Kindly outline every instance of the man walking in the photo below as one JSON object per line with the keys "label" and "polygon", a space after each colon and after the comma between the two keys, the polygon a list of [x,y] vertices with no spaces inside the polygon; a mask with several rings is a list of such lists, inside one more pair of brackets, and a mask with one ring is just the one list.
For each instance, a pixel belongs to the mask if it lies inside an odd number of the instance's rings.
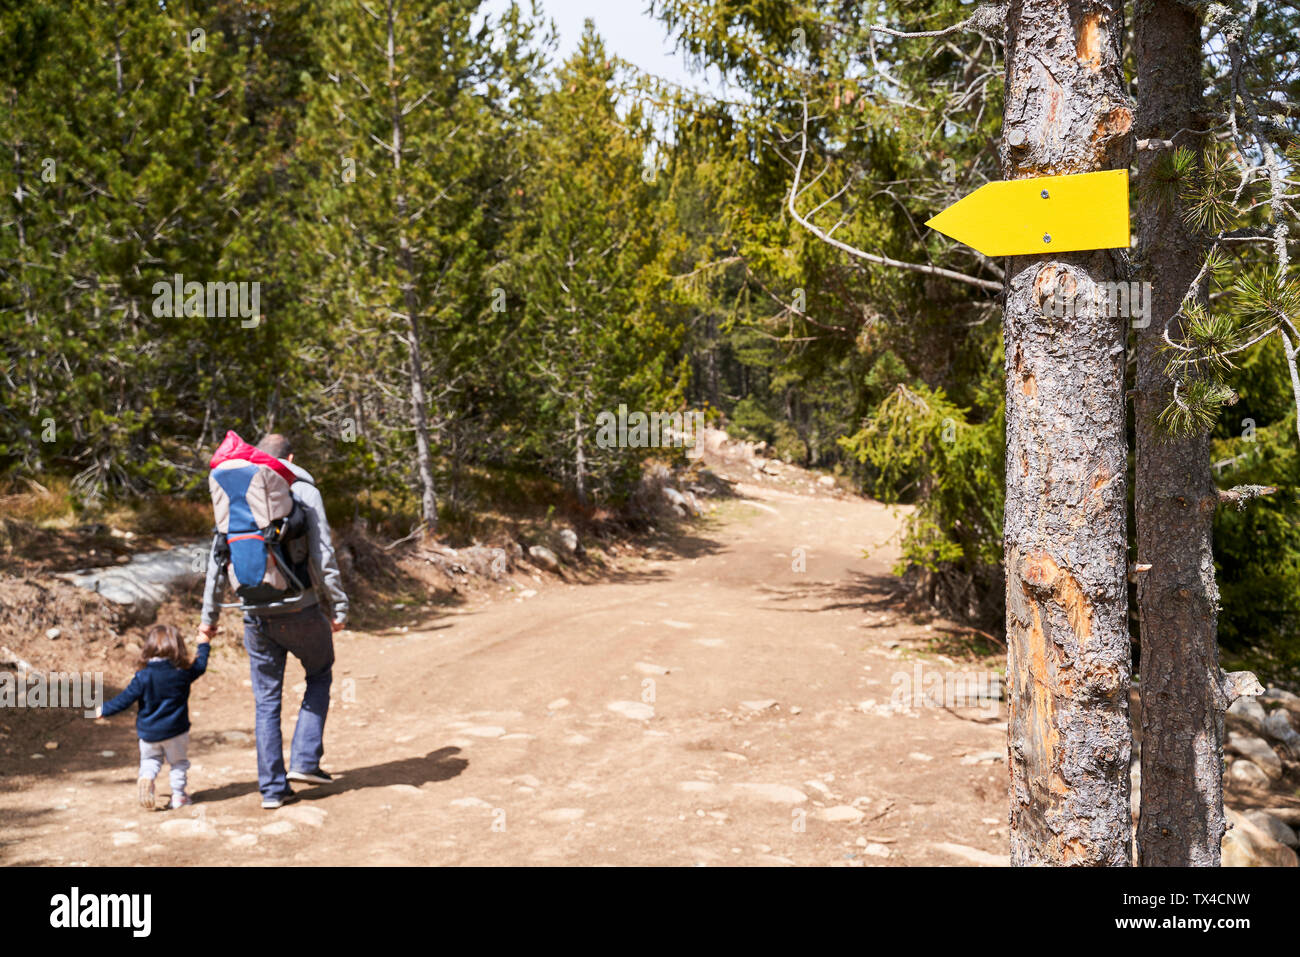
{"label": "man walking", "polygon": [[[306,535],[286,547],[305,549],[311,582],[300,599],[290,604],[244,609],[244,645],[249,654],[252,689],[255,698],[259,788],[264,809],[278,809],[293,795],[288,782],[324,784],[333,780],[320,766],[334,659],[333,632],[343,630],[348,610],[321,495],[308,471],[294,464],[290,441],[282,435],[273,433],[263,437],[256,447],[284,463],[296,477],[290,494],[306,516]],[[294,654],[306,672],[306,687],[290,749],[290,769],[286,776],[281,727],[281,708],[286,655]],[[208,636],[215,635],[219,613],[220,574],[215,545],[206,580],[200,632]]]}

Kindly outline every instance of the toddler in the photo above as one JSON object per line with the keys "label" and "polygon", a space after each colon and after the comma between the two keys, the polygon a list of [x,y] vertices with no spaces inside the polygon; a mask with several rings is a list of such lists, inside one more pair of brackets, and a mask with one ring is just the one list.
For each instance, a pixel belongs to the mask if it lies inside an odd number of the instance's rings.
{"label": "toddler", "polygon": [[178,628],[172,625],[157,624],[150,628],[138,664],[139,669],[126,689],[101,707],[97,716],[107,717],[125,710],[133,702],[139,702],[136,722],[140,748],[138,798],[142,808],[155,809],[155,780],[165,759],[170,767],[171,809],[192,803],[186,791],[189,762],[187,756],[190,724],[188,710],[189,687],[206,669],[210,648],[208,635],[201,634],[196,658],[191,665],[187,660],[184,640]]}

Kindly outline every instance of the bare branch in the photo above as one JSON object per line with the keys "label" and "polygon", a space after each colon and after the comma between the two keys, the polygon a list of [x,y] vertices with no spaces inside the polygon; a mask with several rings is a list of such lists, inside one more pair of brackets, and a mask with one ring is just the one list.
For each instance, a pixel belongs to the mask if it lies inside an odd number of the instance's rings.
{"label": "bare branch", "polygon": [[825,242],[860,259],[876,264],[938,276],[997,292],[1003,291],[1003,285],[997,282],[967,275],[956,271],[930,265],[905,262],[877,254],[866,252],[834,238],[800,215],[796,206],[796,198],[801,192],[799,184],[808,151],[807,136],[808,110],[806,96],[803,103],[803,120],[800,151],[789,196],[788,208],[795,221],[804,228]]}
{"label": "bare branch", "polygon": [[1223,504],[1235,504],[1238,510],[1244,510],[1249,501],[1255,498],[1273,494],[1279,490],[1275,487],[1250,484],[1236,486],[1227,490],[1218,490],[1218,503]]}
{"label": "bare branch", "polygon": [[874,33],[881,33],[894,37],[906,39],[943,37],[956,32],[967,31],[998,36],[1002,35],[1006,21],[1007,5],[981,4],[967,19],[941,30],[910,32],[900,31],[887,27],[873,25],[870,29]]}

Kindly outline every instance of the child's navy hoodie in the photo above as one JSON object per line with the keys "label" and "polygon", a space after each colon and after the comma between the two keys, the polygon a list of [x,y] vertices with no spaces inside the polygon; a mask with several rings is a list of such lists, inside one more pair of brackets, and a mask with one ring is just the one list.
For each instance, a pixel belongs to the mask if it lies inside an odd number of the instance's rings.
{"label": "child's navy hoodie", "polygon": [[153,743],[167,740],[189,731],[188,698],[191,683],[205,672],[211,644],[205,642],[199,644],[195,660],[188,669],[179,669],[169,661],[162,659],[151,660],[145,668],[137,672],[125,690],[103,706],[102,715],[107,717],[125,710],[131,703],[138,700],[137,730],[140,740]]}

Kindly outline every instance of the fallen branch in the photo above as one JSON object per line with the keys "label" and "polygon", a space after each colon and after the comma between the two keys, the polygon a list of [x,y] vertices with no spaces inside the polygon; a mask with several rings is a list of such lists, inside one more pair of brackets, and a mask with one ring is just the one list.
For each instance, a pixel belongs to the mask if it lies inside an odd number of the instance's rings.
{"label": "fallen branch", "polygon": [[427,527],[427,522],[421,522],[410,534],[391,543],[383,547],[383,551],[390,551],[400,545],[413,540],[422,535]]}
{"label": "fallen branch", "polygon": [[1001,639],[992,634],[977,628],[966,626],[959,626],[954,630],[976,634],[994,642],[1005,650],[1007,647],[1006,643]]}

